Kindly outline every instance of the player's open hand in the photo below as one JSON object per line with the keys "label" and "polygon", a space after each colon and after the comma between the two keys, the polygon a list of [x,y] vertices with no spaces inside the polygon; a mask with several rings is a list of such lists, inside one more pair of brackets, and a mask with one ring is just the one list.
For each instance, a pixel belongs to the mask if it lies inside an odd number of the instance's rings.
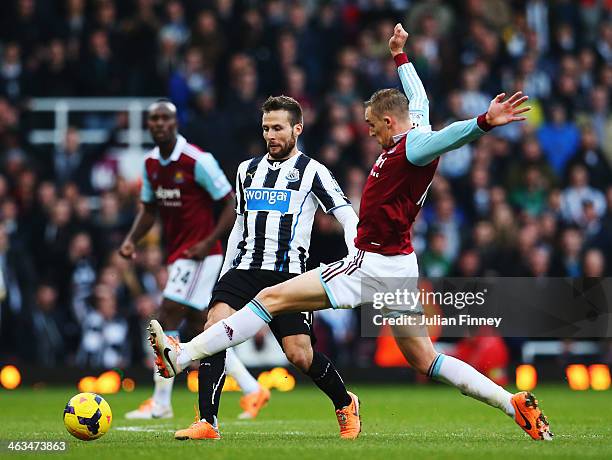
{"label": "player's open hand", "polygon": [[200,260],[205,258],[209,253],[215,241],[208,239],[204,239],[187,249],[183,252],[183,256],[189,259],[193,259]]}
{"label": "player's open hand", "polygon": [[125,240],[121,245],[118,251],[121,256],[126,259],[131,260],[135,259],[136,255],[135,244],[129,240]]}
{"label": "player's open hand", "polygon": [[519,91],[514,94],[504,101],[506,94],[504,93],[498,94],[491,102],[486,115],[486,120],[489,125],[494,126],[501,126],[512,122],[523,121],[527,118],[521,115],[531,109],[531,106],[519,107],[528,100],[528,96]]}
{"label": "player's open hand", "polygon": [[389,48],[392,55],[394,57],[402,52],[409,35],[404,29],[402,25],[399,23],[395,25],[394,32],[393,36],[389,39]]}

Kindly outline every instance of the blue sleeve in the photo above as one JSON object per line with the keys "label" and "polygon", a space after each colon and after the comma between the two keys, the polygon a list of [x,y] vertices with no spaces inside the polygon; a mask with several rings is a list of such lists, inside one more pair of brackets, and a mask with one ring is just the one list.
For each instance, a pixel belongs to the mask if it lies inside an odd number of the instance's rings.
{"label": "blue sleeve", "polygon": [[432,131],[421,128],[416,128],[409,131],[407,135],[406,144],[406,157],[413,165],[422,166],[426,165],[444,153],[458,148],[482,136],[486,132],[478,126],[477,119],[472,119],[455,122],[439,131]]}
{"label": "blue sleeve", "polygon": [[215,201],[224,197],[233,190],[228,180],[213,155],[209,153],[204,153],[199,155],[195,165],[195,181],[208,192]]}
{"label": "blue sleeve", "polygon": [[429,101],[424,87],[412,63],[407,62],[398,66],[397,71],[405,93],[409,101],[409,111],[411,120],[414,126],[430,126],[429,115]]}
{"label": "blue sleeve", "polygon": [[140,197],[141,201],[145,203],[152,203],[154,200],[154,196],[150,182],[148,176],[146,168],[146,163],[143,167],[142,184],[141,188]]}

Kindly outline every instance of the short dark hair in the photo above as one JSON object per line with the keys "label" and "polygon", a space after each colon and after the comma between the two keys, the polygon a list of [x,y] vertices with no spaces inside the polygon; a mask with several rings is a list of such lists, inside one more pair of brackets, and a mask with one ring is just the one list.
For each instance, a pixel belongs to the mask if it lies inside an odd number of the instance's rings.
{"label": "short dark hair", "polygon": [[400,91],[396,89],[382,89],[375,92],[365,103],[365,107],[371,107],[371,109],[375,114],[380,115],[391,112],[392,113],[400,115],[408,115],[409,111],[409,102],[406,96]]}
{"label": "short dark hair", "polygon": [[166,98],[159,98],[149,106],[148,111],[151,111],[153,107],[157,107],[162,104],[168,106],[172,111],[175,116],[176,116],[177,109],[176,106],[170,99]]}
{"label": "short dark hair", "polygon": [[272,111],[283,110],[289,112],[289,120],[292,126],[303,122],[303,114],[301,106],[296,100],[291,97],[283,95],[278,96],[271,96],[262,104],[262,112],[267,113]]}

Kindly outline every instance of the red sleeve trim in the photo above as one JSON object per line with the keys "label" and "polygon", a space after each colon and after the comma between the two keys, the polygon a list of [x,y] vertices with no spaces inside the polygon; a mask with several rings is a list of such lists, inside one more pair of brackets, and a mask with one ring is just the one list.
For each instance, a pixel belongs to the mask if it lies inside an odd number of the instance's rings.
{"label": "red sleeve trim", "polygon": [[477,117],[477,123],[480,128],[481,129],[486,132],[491,130],[492,128],[493,130],[493,126],[489,124],[486,120],[486,116],[487,112],[485,112]]}
{"label": "red sleeve trim", "polygon": [[233,189],[232,189],[225,195],[217,200],[218,202],[226,200],[228,197],[233,198],[235,194],[234,193]]}
{"label": "red sleeve trim", "polygon": [[393,58],[395,62],[397,67],[400,67],[401,65],[409,63],[409,60],[406,54],[406,53],[403,52],[397,55]]}

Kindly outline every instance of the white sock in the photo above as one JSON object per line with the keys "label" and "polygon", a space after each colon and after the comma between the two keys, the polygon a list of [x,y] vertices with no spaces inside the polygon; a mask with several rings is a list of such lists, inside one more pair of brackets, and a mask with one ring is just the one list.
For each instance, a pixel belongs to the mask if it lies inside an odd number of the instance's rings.
{"label": "white sock", "polygon": [[158,407],[167,407],[171,405],[171,396],[173,385],[174,377],[170,378],[165,378],[161,376],[156,372],[154,372],[154,388],[153,397],[154,405]]}
{"label": "white sock", "polygon": [[[173,386],[174,378],[167,379],[161,376],[156,372],[154,372],[154,385],[153,400],[155,405],[159,407],[167,407],[171,405],[171,395]],[[179,340],[179,333],[175,330],[170,331],[165,331],[166,335],[173,337]]]}
{"label": "white sock", "polygon": [[432,378],[457,387],[464,394],[481,401],[489,405],[500,409],[510,416],[514,417],[515,412],[510,400],[513,395],[468,364],[451,356],[439,354],[432,364],[428,374]]}
{"label": "white sock", "polygon": [[260,387],[259,383],[257,381],[246,368],[232,348],[228,348],[226,351],[226,365],[225,363],[226,374],[232,376],[236,381],[245,395],[259,391]]}
{"label": "white sock", "polygon": [[178,363],[182,368],[186,367],[183,363],[213,355],[221,351],[239,344],[254,336],[260,329],[272,320],[272,317],[261,303],[254,299],[239,311],[220,321],[209,328],[205,331],[194,338],[189,342],[184,344],[182,349],[178,356]]}

